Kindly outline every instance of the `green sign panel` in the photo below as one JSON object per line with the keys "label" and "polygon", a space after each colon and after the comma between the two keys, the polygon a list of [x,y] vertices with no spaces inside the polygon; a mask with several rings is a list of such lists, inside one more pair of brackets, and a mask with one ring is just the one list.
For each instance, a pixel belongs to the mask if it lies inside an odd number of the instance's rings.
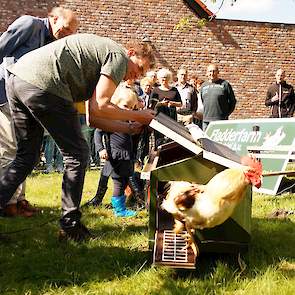
{"label": "green sign panel", "polygon": [[[267,118],[263,119],[232,120],[211,122],[206,130],[206,134],[213,140],[229,147],[240,155],[247,155],[249,151],[254,153],[262,162],[264,172],[279,171],[283,171],[285,170],[290,158],[294,158],[293,151],[295,151],[295,134],[294,130],[295,124],[295,118],[290,118],[274,119]],[[262,187],[257,191],[260,192],[275,195],[277,192],[283,176],[273,176],[269,177],[264,177]]]}

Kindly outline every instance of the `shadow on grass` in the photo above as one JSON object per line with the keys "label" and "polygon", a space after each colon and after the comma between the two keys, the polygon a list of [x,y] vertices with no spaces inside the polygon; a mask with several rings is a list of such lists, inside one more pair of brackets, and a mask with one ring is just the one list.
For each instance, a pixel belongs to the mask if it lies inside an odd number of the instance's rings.
{"label": "shadow on grass", "polygon": [[[148,259],[148,252],[137,245],[132,245],[134,236],[139,238],[141,243],[147,243],[147,229],[143,224],[134,225],[133,221],[122,223],[107,218],[91,227],[98,239],[80,244],[72,242],[58,242],[57,238],[59,209],[43,208],[45,213],[35,218],[27,219],[18,218],[14,219],[0,219],[0,233],[25,228],[31,226],[30,230],[8,235],[8,240],[1,236],[0,242],[0,294],[7,294],[13,290],[13,294],[24,294],[29,291],[33,294],[42,294],[42,289],[55,288],[75,285],[80,286],[94,282],[108,281],[134,275]],[[199,278],[204,279],[209,278],[221,268],[228,281],[234,280],[237,274],[252,279],[259,273],[263,273],[272,265],[287,278],[293,278],[295,274],[294,264],[288,264],[295,256],[295,245],[294,224],[290,219],[280,220],[253,218],[252,239],[249,252],[242,257],[248,267],[242,274],[239,268],[237,256],[233,255],[202,255],[197,259],[197,271],[173,271],[170,279],[166,283],[167,290],[175,288],[174,278]],[[40,226],[51,218],[53,221]],[[84,213],[86,219],[87,213]],[[143,232],[144,236],[140,237]]]}
{"label": "shadow on grass", "polygon": [[278,189],[277,195],[280,195],[286,192],[293,193],[295,193],[295,179],[293,178],[283,177],[281,181],[280,185]]}
{"label": "shadow on grass", "polygon": [[132,224],[132,220],[121,228],[119,224],[98,224],[92,231],[98,239],[79,244],[74,242],[58,242],[57,235],[59,227],[58,223],[60,210],[43,208],[45,213],[36,217],[28,219],[18,218],[11,219],[5,218],[0,218],[0,230],[1,234],[0,245],[0,294],[5,294],[13,291],[13,294],[26,294],[29,289],[32,295],[42,293],[41,288],[69,286],[74,285],[81,286],[86,283],[106,281],[134,274],[148,258],[147,252],[131,244],[132,238],[140,233],[148,231],[146,227],[141,225],[137,226]]}
{"label": "shadow on grass", "polygon": [[[250,249],[249,258],[250,268],[262,269],[269,265],[273,265],[280,264],[281,261],[290,260],[295,258],[295,225],[290,218],[280,219],[271,219],[253,218],[252,235],[252,241]],[[295,268],[290,272],[293,277],[295,274]]]}
{"label": "shadow on grass", "polygon": [[[241,254],[239,259],[239,254],[224,254],[208,253],[202,254],[197,258],[195,271],[187,270],[175,270],[175,278],[184,278],[195,277],[205,279],[211,276],[215,273],[218,266],[222,265],[226,265],[229,279],[233,279],[236,274],[251,279],[257,277],[257,273],[265,273],[270,266],[278,271],[287,278],[295,278],[295,267],[294,263],[295,253],[295,224],[289,219],[271,219],[253,218],[252,229],[252,240],[249,246],[249,251]],[[247,268],[240,270],[243,265]],[[288,263],[288,261],[293,261],[293,263]]]}

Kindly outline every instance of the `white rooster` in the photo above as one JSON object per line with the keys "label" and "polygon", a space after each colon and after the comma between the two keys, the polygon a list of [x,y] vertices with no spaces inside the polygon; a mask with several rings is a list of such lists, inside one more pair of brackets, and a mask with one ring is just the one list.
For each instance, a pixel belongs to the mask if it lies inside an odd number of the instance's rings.
{"label": "white rooster", "polygon": [[241,160],[243,168],[229,168],[215,175],[206,185],[202,185],[181,181],[173,181],[169,182],[170,186],[166,198],[162,203],[161,207],[174,216],[175,222],[174,232],[178,233],[181,232],[185,226],[190,238],[190,245],[197,257],[199,251],[193,236],[193,230],[198,229],[211,228],[221,224],[231,216],[235,208],[245,195],[246,189],[248,185],[255,185],[258,189],[261,185],[262,165],[257,160],[249,157],[243,157]]}

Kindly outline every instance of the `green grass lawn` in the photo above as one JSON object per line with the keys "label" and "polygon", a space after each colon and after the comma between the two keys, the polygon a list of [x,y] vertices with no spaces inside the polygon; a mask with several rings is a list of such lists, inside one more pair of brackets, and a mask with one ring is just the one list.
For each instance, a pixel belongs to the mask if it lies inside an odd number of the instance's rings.
{"label": "green grass lawn", "polygon": [[[0,239],[0,294],[88,294],[200,294],[209,294],[282,295],[295,295],[295,215],[289,215],[287,219],[268,219],[267,216],[277,208],[295,209],[295,194],[285,194],[277,196],[253,194],[253,210],[252,241],[249,252],[243,257],[247,269],[241,271],[234,258],[226,257],[205,257],[197,261],[197,270],[184,272],[162,267],[154,267],[149,264],[147,229],[148,215],[146,211],[141,212],[137,218],[119,219],[113,217],[111,210],[87,208],[83,209],[83,221],[98,238],[82,244],[71,242],[57,242],[58,222],[60,214],[61,175],[54,173],[49,175],[36,174],[27,179],[27,198],[34,204],[42,209],[42,213],[32,218],[0,218],[0,233],[7,233],[4,239]],[[84,189],[82,203],[91,198],[97,189],[98,171],[91,171],[87,173]],[[109,202],[111,193],[109,189],[105,202]]]}

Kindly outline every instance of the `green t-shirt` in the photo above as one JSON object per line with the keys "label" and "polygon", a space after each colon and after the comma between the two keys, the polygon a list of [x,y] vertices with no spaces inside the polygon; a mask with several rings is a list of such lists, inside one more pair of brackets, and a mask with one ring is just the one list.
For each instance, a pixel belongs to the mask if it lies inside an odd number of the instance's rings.
{"label": "green t-shirt", "polygon": [[76,34],[61,39],[35,50],[25,55],[19,59],[17,63],[9,67],[8,70],[23,80],[37,87],[50,93],[68,100],[77,101],[84,101],[90,98],[94,91],[101,74],[104,74],[112,78],[117,86],[125,75],[127,70],[128,58],[124,50],[120,45],[108,38],[100,37],[93,34]]}

